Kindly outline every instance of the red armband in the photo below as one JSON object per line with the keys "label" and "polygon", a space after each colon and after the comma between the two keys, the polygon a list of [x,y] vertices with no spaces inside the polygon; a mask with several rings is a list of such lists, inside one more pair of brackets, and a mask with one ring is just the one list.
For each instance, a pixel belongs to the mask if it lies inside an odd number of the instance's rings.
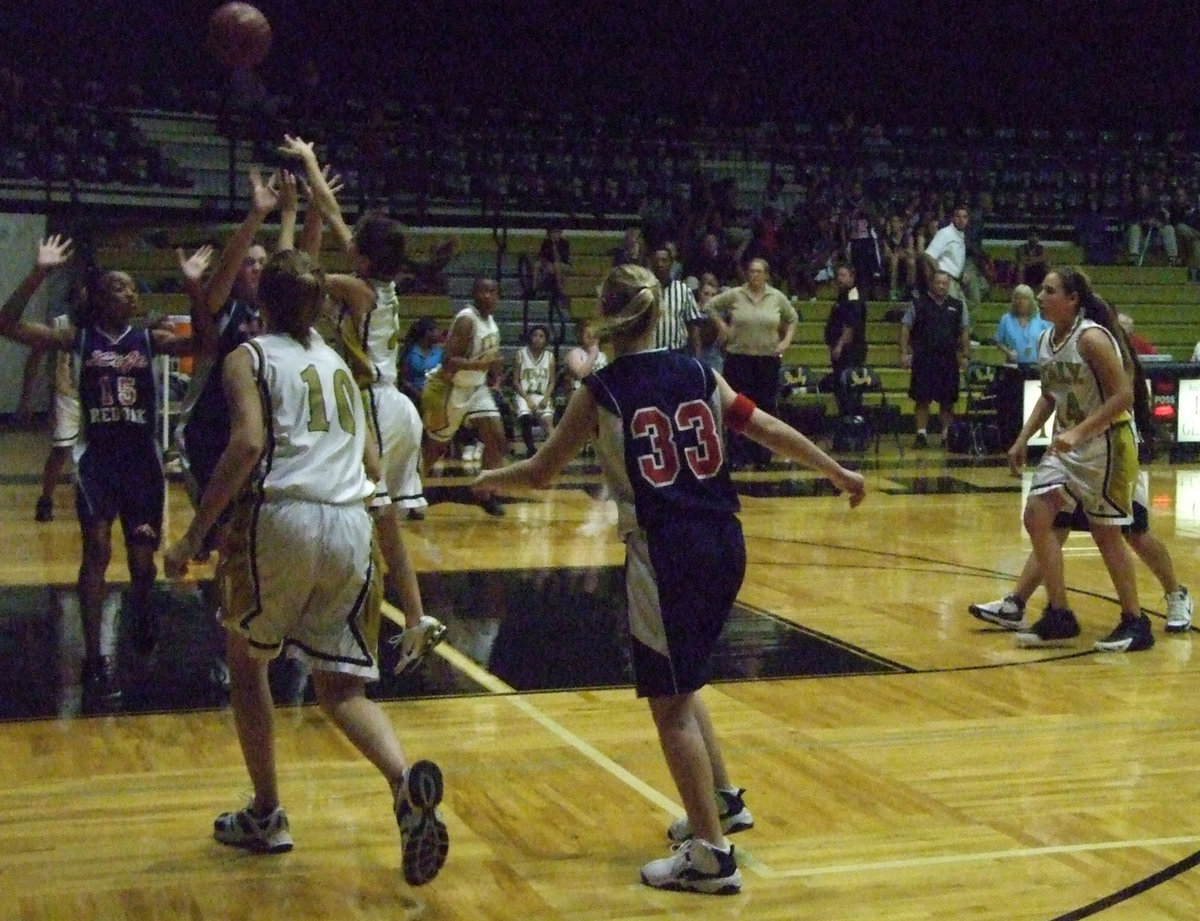
{"label": "red armband", "polygon": [[739,392],[725,414],[727,427],[733,431],[739,433],[745,428],[756,408],[755,403],[749,398]]}

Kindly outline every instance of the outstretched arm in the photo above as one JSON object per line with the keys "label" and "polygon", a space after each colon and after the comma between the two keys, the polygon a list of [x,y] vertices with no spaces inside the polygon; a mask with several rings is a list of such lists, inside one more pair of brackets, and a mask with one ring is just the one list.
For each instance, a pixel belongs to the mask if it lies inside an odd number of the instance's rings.
{"label": "outstretched arm", "polygon": [[40,323],[23,321],[21,317],[30,299],[47,277],[70,258],[72,241],[58,234],[44,238],[40,243],[34,265],[26,276],[0,308],[0,335],[41,350],[68,348],[74,340],[75,332],[74,327],[59,329]]}
{"label": "outstretched arm", "polygon": [[851,507],[856,507],[865,497],[865,482],[861,474],[844,468],[801,433],[783,421],[755,407],[748,416],[744,415],[744,399],[718,373],[717,378],[722,404],[728,423],[739,428],[742,433],[757,443],[823,474],[840,490],[848,494]]}
{"label": "outstretched arm", "polygon": [[487,496],[499,491],[546,487],[595,434],[597,423],[596,403],[590,391],[584,386],[573,394],[561,420],[532,458],[497,469],[483,471],[471,485],[478,494]]}

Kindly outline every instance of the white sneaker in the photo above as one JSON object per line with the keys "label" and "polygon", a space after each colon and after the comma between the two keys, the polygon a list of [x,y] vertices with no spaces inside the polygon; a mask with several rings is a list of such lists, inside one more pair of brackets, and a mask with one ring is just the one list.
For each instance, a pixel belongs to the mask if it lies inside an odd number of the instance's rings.
{"label": "white sneaker", "polygon": [[1194,605],[1193,600],[1186,587],[1180,586],[1177,590],[1164,596],[1167,603],[1166,631],[1171,632],[1184,632],[1190,629],[1192,622]]}
{"label": "white sneaker", "polygon": [[431,615],[422,615],[417,626],[406,629],[398,636],[392,638],[388,641],[399,647],[399,655],[397,663],[392,670],[395,675],[402,675],[418,664],[425,655],[444,639],[447,627]]}
{"label": "white sneaker", "polygon": [[969,605],[969,611],[974,617],[1007,630],[1019,630],[1024,626],[1025,612],[1025,604],[1016,594],[1008,594],[1004,598],[994,601]]}
{"label": "white sneaker", "polygon": [[236,812],[222,813],[214,822],[214,838],[221,843],[259,853],[279,854],[292,850],[293,843],[286,814],[280,805],[265,816],[255,815],[252,801],[247,807]]}
{"label": "white sneaker", "polygon": [[728,852],[721,852],[706,842],[693,838],[673,847],[671,856],[649,862],[641,869],[641,881],[646,885],[660,889],[722,895],[736,894],[741,890],[742,878],[734,856],[734,849],[731,845]]}
{"label": "white sneaker", "polygon": [[[726,835],[752,828],[754,824],[753,816],[746,807],[742,797],[746,789],[739,789],[735,791],[716,790],[716,795],[722,831]],[[683,842],[693,837],[693,831],[689,819],[685,815],[672,823],[668,830],[668,838],[675,842]]]}

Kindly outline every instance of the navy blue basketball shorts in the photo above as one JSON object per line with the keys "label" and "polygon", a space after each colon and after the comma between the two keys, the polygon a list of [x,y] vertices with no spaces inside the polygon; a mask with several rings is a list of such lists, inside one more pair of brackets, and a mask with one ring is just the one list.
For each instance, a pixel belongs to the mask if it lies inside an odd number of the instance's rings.
{"label": "navy blue basketball shorts", "polygon": [[165,484],[160,456],[153,445],[131,450],[113,451],[89,445],[79,459],[77,469],[76,510],[82,528],[101,522],[110,524],[120,518],[126,544],[158,547],[161,539],[165,497]]}
{"label": "navy blue basketball shorts", "polygon": [[733,516],[691,517],[646,531],[638,528],[626,538],[626,575],[635,685],[638,697],[662,697],[694,692],[711,680],[713,651],[744,579],[746,563],[745,545],[740,522]]}

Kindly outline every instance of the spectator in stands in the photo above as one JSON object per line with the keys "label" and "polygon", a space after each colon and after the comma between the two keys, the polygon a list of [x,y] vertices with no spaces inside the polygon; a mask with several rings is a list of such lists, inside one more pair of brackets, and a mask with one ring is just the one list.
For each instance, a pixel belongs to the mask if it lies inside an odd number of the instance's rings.
{"label": "spectator in stands", "polygon": [[1134,321],[1130,315],[1120,312],[1117,317],[1118,323],[1125,334],[1130,346],[1138,356],[1159,354],[1157,349],[1149,341],[1134,333]]}
{"label": "spectator in stands", "polygon": [[949,277],[950,285],[947,293],[950,298],[962,301],[964,296],[962,284],[967,261],[966,232],[969,222],[969,210],[965,204],[957,204],[952,212],[950,222],[936,232],[923,251],[932,259],[936,270],[943,272]]}
{"label": "spectator in stands", "polygon": [[1049,269],[1045,248],[1041,243],[1038,229],[1029,227],[1026,241],[1015,248],[1016,275],[1021,284],[1035,290],[1039,290],[1043,280]]}
{"label": "spectator in stands", "polygon": [[698,357],[718,373],[723,373],[725,357],[720,333],[715,323],[706,313],[706,307],[710,300],[720,292],[720,285],[716,276],[710,273],[706,273],[700,276],[700,284],[696,294],[696,304],[702,316],[696,321],[697,331]]}
{"label": "spectator in stands", "polygon": [[644,250],[645,246],[640,229],[635,227],[627,229],[619,246],[614,249],[612,263],[613,267],[628,264],[642,265],[645,260]]}
{"label": "spectator in stands", "polygon": [[664,245],[655,249],[651,256],[650,267],[662,288],[662,307],[654,340],[655,347],[678,350],[689,349],[695,354],[696,348],[696,332],[694,324],[700,317],[693,293],[682,280],[672,280],[672,269],[674,262],[669,249]]}
{"label": "spectator in stands", "polygon": [[[725,377],[736,391],[744,394],[767,412],[775,414],[779,374],[783,355],[790,345],[797,326],[798,316],[786,294],[768,284],[769,266],[764,260],[754,259],[748,266],[746,284],[718,294],[708,301],[706,314],[716,325],[719,337],[726,343]],[[731,436],[730,445],[731,464],[736,467],[753,462],[758,469],[767,469],[771,456],[770,450],[739,436]]]}
{"label": "spectator in stands", "polygon": [[1089,195],[1084,208],[1077,217],[1074,226],[1073,236],[1076,243],[1082,248],[1085,263],[1091,265],[1111,264],[1115,258],[1115,246],[1113,237],[1109,230],[1109,222],[1101,210],[1099,198],[1095,195]]}
{"label": "spectator in stands", "polygon": [[1158,234],[1170,264],[1175,265],[1178,261],[1178,251],[1174,225],[1172,224],[1170,208],[1151,190],[1149,184],[1143,182],[1126,208],[1126,225],[1127,250],[1130,262],[1140,262],[1144,255],[1144,249],[1148,247],[1154,234]]}
{"label": "spectator in stands", "polygon": [[797,229],[796,251],[788,272],[790,287],[799,296],[815,300],[817,278],[823,274],[828,279],[830,268],[836,259],[839,248],[835,226],[832,214],[823,211],[815,221],[801,221]]}
{"label": "spectator in stands", "polygon": [[428,374],[440,367],[443,357],[443,347],[444,335],[432,316],[422,316],[413,322],[406,333],[400,354],[400,378],[401,388],[417,406],[421,406],[421,397]]}
{"label": "spectator in stands", "polygon": [[829,350],[831,367],[830,378],[821,382],[822,389],[830,389],[830,384],[837,400],[840,415],[848,415],[850,405],[849,396],[842,387],[842,372],[865,363],[867,351],[866,335],[867,303],[860,295],[856,282],[856,273],[853,265],[843,262],[838,265],[835,274],[835,283],[838,294],[825,326],[824,339]]}
{"label": "spectator in stands", "polygon": [[897,213],[888,218],[882,241],[883,255],[887,263],[888,277],[888,300],[893,301],[900,299],[902,290],[910,289],[916,284],[916,254],[912,232],[906,225],[903,217]]}
{"label": "spectator in stands", "polygon": [[571,255],[569,241],[565,238],[561,224],[554,223],[547,228],[546,235],[539,248],[537,263],[534,276],[535,291],[546,296],[552,309],[565,309],[569,301],[566,292],[566,280],[571,270]]}
{"label": "spectator in stands", "polygon": [[883,273],[879,247],[874,228],[875,220],[872,206],[865,196],[861,182],[855,182],[846,203],[847,207],[843,212],[843,223],[842,228],[846,243],[846,258],[853,266],[858,285],[869,293],[876,277]]}
{"label": "spectator in stands", "polygon": [[1037,365],[1037,346],[1041,333],[1051,325],[1041,318],[1033,290],[1029,285],[1019,284],[1013,289],[1009,310],[1000,319],[994,339],[995,344],[1003,350],[1009,363],[1026,366]]}
{"label": "spectator in stands", "polygon": [[1175,188],[1172,199],[1171,216],[1181,259],[1188,271],[1189,280],[1200,281],[1200,214],[1195,196],[1191,194],[1185,186],[1180,185]]}
{"label": "spectator in stands", "polygon": [[968,310],[961,300],[950,295],[951,279],[946,271],[937,269],[931,278],[929,290],[910,304],[901,321],[900,344],[902,366],[912,371],[908,394],[915,402],[916,439],[915,448],[927,448],[929,407],[932,402],[938,402],[943,439],[953,419],[953,407],[958,397],[960,368],[966,364],[970,348]]}
{"label": "spectator in stands", "polygon": [[719,237],[714,233],[705,233],[698,244],[685,262],[685,270],[688,275],[700,279],[706,274],[712,274],[717,280],[719,286],[732,283],[738,276],[736,261],[730,253],[722,248]]}

